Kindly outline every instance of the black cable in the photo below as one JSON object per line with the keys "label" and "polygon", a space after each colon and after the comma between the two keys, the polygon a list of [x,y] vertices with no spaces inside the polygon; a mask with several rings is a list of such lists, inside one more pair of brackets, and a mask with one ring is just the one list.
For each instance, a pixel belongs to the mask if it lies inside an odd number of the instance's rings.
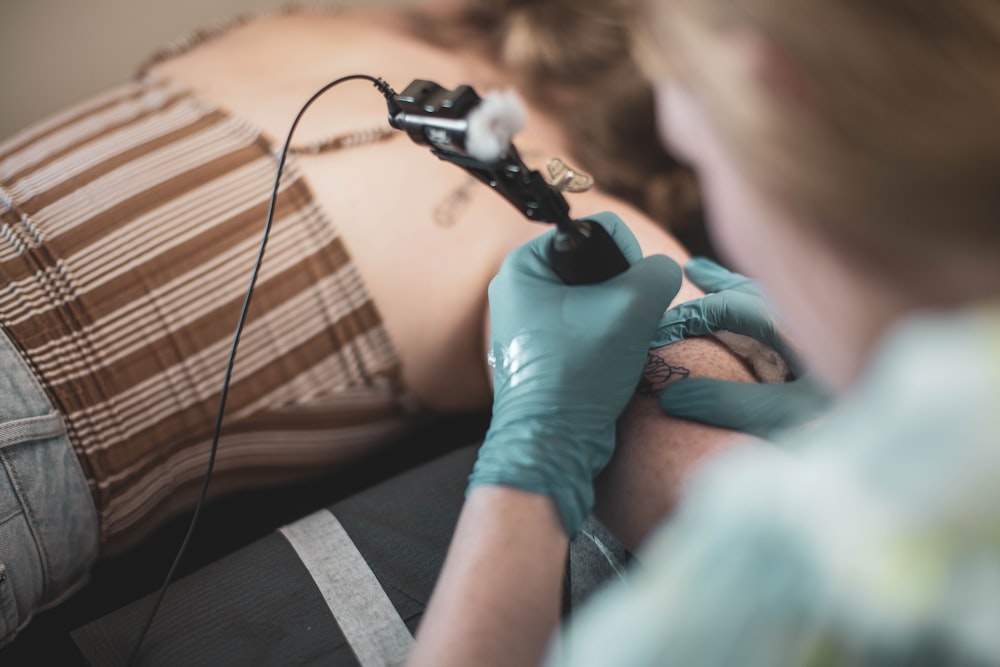
{"label": "black cable", "polygon": [[191,540],[204,502],[214,466],[228,394],[230,381],[241,334],[243,329],[262,262],[272,224],[280,182],[293,134],[305,112],[321,95],[341,83],[352,80],[366,80],[372,82],[391,105],[395,92],[383,79],[361,74],[355,74],[339,78],[323,86],[303,104],[292,123],[280,154],[262,238],[234,335],[226,367],[209,459],[202,487],[186,535],[161,587],[156,600],[126,665],[135,665],[140,650],[164,598],[167,589]]}

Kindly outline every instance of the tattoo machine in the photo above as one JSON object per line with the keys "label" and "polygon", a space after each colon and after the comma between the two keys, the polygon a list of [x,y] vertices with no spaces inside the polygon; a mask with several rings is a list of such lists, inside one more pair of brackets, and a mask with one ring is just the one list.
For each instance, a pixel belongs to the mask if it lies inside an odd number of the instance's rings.
{"label": "tattoo machine", "polygon": [[629,264],[611,237],[601,225],[591,221],[572,219],[563,192],[587,190],[592,182],[589,176],[573,169],[557,158],[550,161],[548,167],[551,183],[538,172],[526,166],[511,141],[512,136],[524,123],[524,111],[512,93],[490,94],[483,100],[470,86],[462,85],[452,91],[428,80],[414,80],[400,93],[387,96],[390,126],[407,132],[416,144],[429,146],[433,154],[462,168],[505,198],[529,220],[555,224],[557,228],[550,247],[550,261],[557,275],[567,284],[589,284],[601,282],[625,271]]}

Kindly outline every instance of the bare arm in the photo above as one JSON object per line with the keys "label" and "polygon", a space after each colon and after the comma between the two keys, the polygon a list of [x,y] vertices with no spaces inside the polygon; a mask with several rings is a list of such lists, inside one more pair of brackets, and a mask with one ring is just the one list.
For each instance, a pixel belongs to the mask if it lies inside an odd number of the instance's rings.
{"label": "bare arm", "polygon": [[470,494],[463,509],[444,567],[419,630],[418,639],[406,665],[412,666],[527,665],[539,663],[559,615],[560,591],[568,541],[553,505],[547,497],[505,487],[477,487]]}

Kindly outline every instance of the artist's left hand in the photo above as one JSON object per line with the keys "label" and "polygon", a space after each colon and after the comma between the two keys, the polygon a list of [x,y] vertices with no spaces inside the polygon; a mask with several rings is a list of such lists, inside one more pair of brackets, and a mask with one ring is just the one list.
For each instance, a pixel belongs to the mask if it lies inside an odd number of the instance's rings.
{"label": "artist's left hand", "polygon": [[765,384],[726,381],[713,378],[693,378],[665,385],[659,396],[660,408],[668,415],[724,428],[746,432],[765,439],[773,438],[782,431],[810,422],[828,411],[833,401],[831,392],[804,367],[788,342],[781,336],[759,285],[754,281],[704,258],[692,258],[685,267],[685,272],[691,281],[707,293],[704,297],[683,303],[664,314],[651,346],[667,345],[692,336],[703,336],[722,331],[729,331],[751,337],[772,348],[785,360],[795,377],[785,383]]}
{"label": "artist's left hand", "polygon": [[627,271],[600,284],[569,286],[561,282],[548,261],[551,231],[511,252],[489,289],[491,316],[491,361],[494,368],[494,395],[493,418],[470,481],[470,487],[487,484],[511,486],[552,497],[568,535],[574,535],[593,505],[593,478],[605,466],[615,447],[615,422],[634,392],[646,357],[649,341],[661,315],[680,288],[683,272],[673,260],[661,255],[643,258],[635,237],[616,215],[601,214],[590,219],[604,225],[631,265]]}

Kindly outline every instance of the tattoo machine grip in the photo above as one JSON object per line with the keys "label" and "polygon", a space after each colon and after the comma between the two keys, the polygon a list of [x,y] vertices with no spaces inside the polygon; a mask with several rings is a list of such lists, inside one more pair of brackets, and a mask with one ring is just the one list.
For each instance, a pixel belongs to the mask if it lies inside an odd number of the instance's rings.
{"label": "tattoo machine grip", "polygon": [[557,275],[567,284],[592,284],[605,281],[629,269],[629,263],[610,235],[603,226],[595,222],[584,219],[559,225],[549,247],[550,262]]}

